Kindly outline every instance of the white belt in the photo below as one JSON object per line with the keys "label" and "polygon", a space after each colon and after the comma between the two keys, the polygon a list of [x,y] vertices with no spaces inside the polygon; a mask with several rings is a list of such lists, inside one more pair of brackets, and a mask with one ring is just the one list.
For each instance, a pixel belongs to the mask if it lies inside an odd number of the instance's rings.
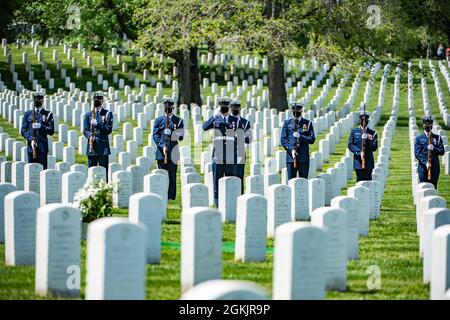
{"label": "white belt", "polygon": [[220,140],[233,141],[235,140],[234,137],[226,136],[217,136],[219,137],[215,137],[214,140]]}

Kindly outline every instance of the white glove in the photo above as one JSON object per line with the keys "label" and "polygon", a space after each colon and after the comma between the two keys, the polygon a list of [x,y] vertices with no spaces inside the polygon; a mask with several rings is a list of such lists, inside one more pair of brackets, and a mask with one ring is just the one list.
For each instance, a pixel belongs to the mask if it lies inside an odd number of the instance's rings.
{"label": "white glove", "polygon": [[35,122],[37,123],[33,123],[32,126],[33,129],[40,129],[41,125],[42,124]]}
{"label": "white glove", "polygon": [[427,149],[431,151],[434,150],[434,145],[433,144],[429,144],[427,148],[429,148]]}
{"label": "white glove", "polygon": [[361,154],[361,158],[365,157],[364,156],[364,152],[362,150]]}
{"label": "white glove", "polygon": [[298,154],[297,153],[295,150],[292,150],[292,151],[291,155],[292,153],[292,158],[296,158]]}
{"label": "white glove", "polygon": [[37,147],[37,142],[34,140],[32,140],[31,145],[34,149],[35,148]]}
{"label": "white glove", "polygon": [[429,169],[430,165],[430,164],[428,161],[426,164],[427,171]]}
{"label": "white glove", "polygon": [[168,152],[168,149],[165,145],[163,148],[163,154],[167,154],[165,153]]}
{"label": "white glove", "polygon": [[365,133],[363,134],[362,135],[362,139],[366,140],[368,137],[369,136]]}
{"label": "white glove", "polygon": [[171,130],[168,128],[164,130],[164,134],[169,135],[171,134]]}
{"label": "white glove", "polygon": [[298,138],[296,139],[300,138],[300,133],[298,132],[294,132],[293,134],[294,138]]}

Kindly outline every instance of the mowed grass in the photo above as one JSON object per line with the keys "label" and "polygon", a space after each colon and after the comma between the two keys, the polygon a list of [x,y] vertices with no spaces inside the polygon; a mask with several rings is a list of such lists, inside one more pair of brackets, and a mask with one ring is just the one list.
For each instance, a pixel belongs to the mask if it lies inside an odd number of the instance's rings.
{"label": "mowed grass", "polygon": [[[360,259],[348,263],[348,288],[346,292],[327,292],[327,299],[428,299],[429,287],[422,285],[422,263],[419,257],[418,238],[416,234],[415,212],[411,192],[411,184],[406,93],[406,72],[402,72],[399,119],[393,141],[390,163],[390,173],[387,183],[387,188],[383,199],[380,219],[371,222],[369,236],[359,239]],[[177,200],[169,202],[167,220],[163,225],[162,256],[160,265],[147,265],[147,299],[177,299],[181,296],[180,281],[180,252],[179,247],[180,235],[181,191],[178,179]],[[272,254],[273,240],[268,241],[267,260],[263,263],[242,263],[234,261],[233,249],[235,226],[227,223],[223,225],[223,279],[243,279],[253,281],[263,286],[270,294],[272,285]],[[4,245],[0,244],[0,299],[39,299],[34,293],[34,267],[7,267],[4,263]],[[382,127],[388,119],[391,111],[394,84],[392,76],[388,81],[383,115],[376,129],[381,136]],[[371,274],[366,271],[371,266],[378,266],[381,273],[381,289],[368,289],[367,283],[371,281]],[[336,147],[336,153],[331,156],[329,168],[345,154],[347,140],[345,136]],[[2,118],[0,122],[0,126],[14,138],[21,139],[18,130]],[[86,242],[82,241],[82,298],[84,297],[85,259]],[[374,110],[378,95],[379,81],[375,81],[370,104]],[[416,87],[415,96],[416,113],[421,107],[421,93]],[[355,103],[355,108],[362,99],[364,86],[362,81],[358,94],[358,98]],[[441,180],[440,187],[442,194],[448,194],[450,187]],[[127,210],[117,209],[115,215],[127,215]],[[352,80],[347,83],[347,92],[351,84]],[[347,95],[345,93],[340,103]]]}

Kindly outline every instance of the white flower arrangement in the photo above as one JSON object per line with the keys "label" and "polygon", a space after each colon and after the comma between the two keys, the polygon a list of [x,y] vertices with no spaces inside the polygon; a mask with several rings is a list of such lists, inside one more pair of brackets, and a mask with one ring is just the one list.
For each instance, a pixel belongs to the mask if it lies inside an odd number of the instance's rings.
{"label": "white flower arrangement", "polygon": [[93,179],[93,181],[88,181],[74,196],[73,205],[81,210],[82,221],[88,223],[94,220],[102,217],[111,216],[113,207],[112,192],[116,189],[115,184],[107,183],[103,180]]}

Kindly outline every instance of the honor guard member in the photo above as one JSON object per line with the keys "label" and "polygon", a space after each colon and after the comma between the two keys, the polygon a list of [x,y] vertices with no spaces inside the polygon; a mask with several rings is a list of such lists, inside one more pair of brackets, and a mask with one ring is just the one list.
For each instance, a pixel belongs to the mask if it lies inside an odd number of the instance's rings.
{"label": "honor guard member", "polygon": [[84,117],[84,134],[88,141],[86,149],[86,153],[88,160],[88,167],[101,166],[106,169],[106,177],[108,177],[108,166],[110,151],[109,136],[112,132],[113,126],[113,116],[112,112],[102,107],[104,101],[104,97],[102,93],[95,93],[93,96],[93,105],[94,109],[86,113]]}
{"label": "honor guard member", "polygon": [[235,131],[238,119],[238,118],[229,114],[231,100],[227,98],[219,98],[218,102],[220,110],[218,114],[208,119],[203,125],[203,130],[206,131],[214,128],[214,135],[212,159],[213,161],[212,166],[214,185],[214,200],[216,207],[218,204],[218,183],[219,179],[225,176],[236,176],[235,145]]}
{"label": "honor guard member", "polygon": [[184,126],[183,119],[177,116],[173,113],[175,102],[173,98],[165,98],[163,101],[165,115],[159,117],[154,121],[153,135],[153,139],[157,147],[156,153],[156,157],[158,164],[158,168],[164,169],[168,172],[169,180],[168,199],[175,200],[176,195],[177,164],[180,157],[179,153],[178,142],[183,140],[184,136]]}
{"label": "honor guard member", "polygon": [[291,103],[291,107],[293,111],[293,117],[290,118],[284,121],[281,133],[281,143],[286,151],[286,161],[288,180],[289,180],[298,176],[304,178],[308,179],[310,157],[309,159],[309,145],[315,143],[315,135],[312,123],[313,122],[302,117],[303,105],[300,103]]}
{"label": "honor guard member", "polygon": [[444,155],[445,149],[444,151],[443,141],[440,135],[432,134],[433,119],[429,115],[422,118],[424,130],[424,133],[416,137],[415,142],[415,156],[418,161],[418,166],[419,182],[429,182],[433,184],[436,189],[437,188],[440,171],[439,155]]}
{"label": "honor guard member", "polygon": [[235,145],[236,147],[235,151],[236,163],[236,176],[241,179],[241,195],[244,191],[244,179],[246,156],[246,150],[245,145],[250,143],[252,138],[252,132],[251,128],[250,121],[240,116],[241,106],[240,100],[232,100],[230,106],[232,115],[237,118],[236,133],[236,141]]}
{"label": "honor guard member", "polygon": [[354,159],[353,166],[357,176],[357,181],[363,181],[372,180],[372,171],[374,167],[374,158],[373,153],[378,149],[377,132],[369,128],[368,125],[370,113],[366,112],[361,112],[359,115],[360,124],[358,128],[353,128],[350,134],[348,142],[348,148],[353,154]]}
{"label": "honor guard member", "polygon": [[52,112],[44,109],[43,106],[44,95],[41,93],[35,93],[33,96],[34,104],[32,109],[25,112],[22,122],[21,131],[22,136],[27,139],[27,145],[28,163],[39,163],[43,165],[44,170],[47,169],[47,158],[49,151],[48,140],[47,135],[53,136],[54,132],[54,121]]}

